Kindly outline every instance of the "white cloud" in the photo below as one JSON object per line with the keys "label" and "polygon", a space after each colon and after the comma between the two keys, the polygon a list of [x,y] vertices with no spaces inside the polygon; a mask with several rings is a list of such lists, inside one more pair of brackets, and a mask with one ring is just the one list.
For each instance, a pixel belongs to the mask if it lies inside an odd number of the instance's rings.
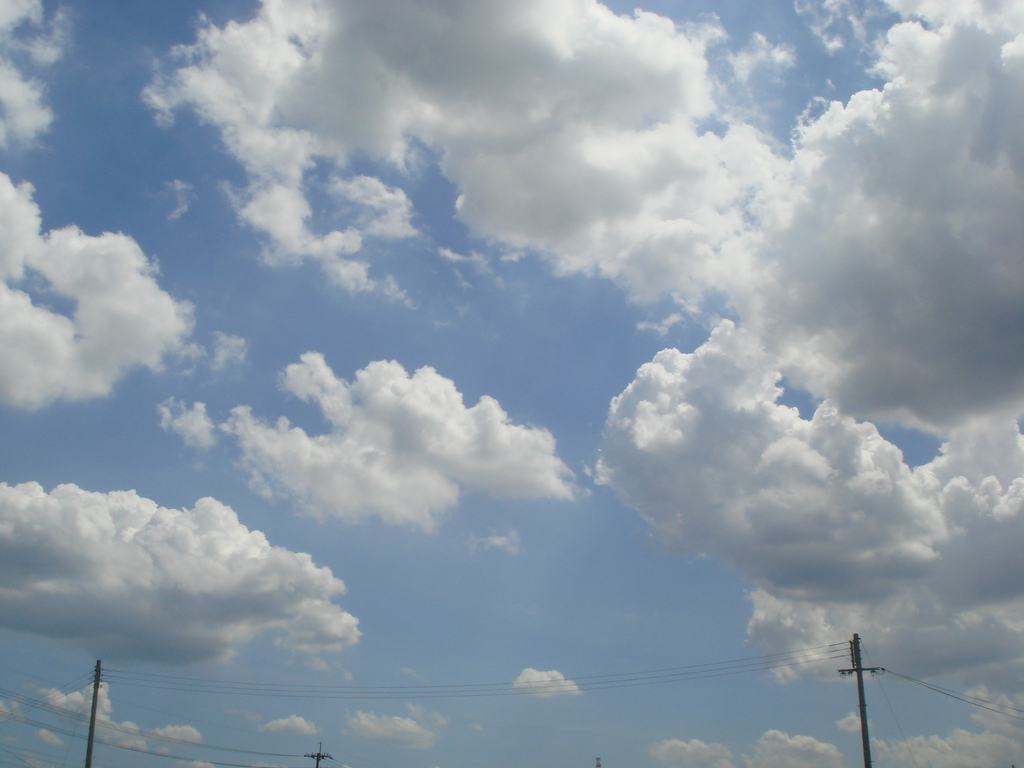
{"label": "white cloud", "polygon": [[269,545],[263,533],[245,528],[231,509],[211,498],[200,499],[192,510],[165,509],[131,491],[92,493],[64,484],[47,493],[36,482],[12,486],[0,483],[0,619],[5,627],[61,639],[87,649],[102,649],[107,656],[178,662],[228,658],[239,645],[264,632],[275,633],[284,647],[311,654],[338,650],[359,640],[358,621],[331,601],[344,592],[344,584],[327,569],[315,566],[308,555]]}
{"label": "white cloud", "polygon": [[280,488],[306,502],[313,511],[355,521],[376,516],[389,523],[414,525],[432,531],[441,513],[455,504],[463,488],[518,497],[572,498],[574,491],[569,470],[555,455],[555,440],[546,430],[513,424],[494,398],[484,397],[467,409],[454,383],[427,366],[410,375],[396,362],[375,362],[358,372],[353,383],[338,379],[319,353],[306,353],[299,363],[288,366],[282,378],[283,389],[301,399],[318,405],[333,431],[314,437],[282,418],[271,426],[253,416],[247,406],[236,407],[222,428],[237,439],[257,487]]}
{"label": "white cloud", "polygon": [[200,450],[209,450],[216,442],[215,425],[207,414],[205,404],[200,402],[193,403],[192,408],[187,408],[183,402],[171,397],[157,405],[157,409],[160,416],[160,427],[166,431],[170,431],[179,435],[187,445]]}
{"label": "white cloud", "polygon": [[[5,350],[0,362],[0,402],[35,409],[58,399],[77,400],[106,396],[120,377],[135,367],[158,369],[165,354],[180,350],[191,328],[191,307],[168,296],[155,281],[155,270],[134,240],[124,235],[108,233],[93,238],[72,226],[40,234],[40,211],[32,200],[32,189],[29,184],[14,185],[6,175],[0,174],[0,346]],[[68,316],[46,306],[49,297],[72,301],[74,309]]]}
{"label": "white cloud", "polygon": [[[794,736],[775,730],[766,732],[743,760],[745,768],[843,768],[844,764],[839,750],[833,745],[819,741],[809,736]],[[652,744],[648,750],[653,758],[673,768],[735,768],[731,750],[720,744],[707,744],[697,739],[685,741],[674,738]]]}
{"label": "white cloud", "polygon": [[[197,729],[189,725],[170,725],[144,731],[136,723],[129,721],[116,722],[112,717],[113,707],[109,694],[109,686],[105,683],[101,683],[97,699],[96,721],[102,732],[102,738],[129,749],[142,750],[150,749],[146,738],[175,740],[191,742],[197,744],[202,743],[203,737]],[[64,693],[56,689],[40,689],[41,694],[47,705],[85,717],[89,716],[91,709],[93,688],[90,683],[85,689]],[[161,746],[156,751],[166,751]]]}
{"label": "white cloud", "polygon": [[839,730],[846,733],[859,733],[861,730],[861,721],[859,715],[855,712],[851,712],[836,722],[836,725]]}
{"label": "white cloud", "polygon": [[167,189],[173,194],[175,201],[175,207],[168,216],[168,220],[175,221],[188,212],[193,198],[193,185],[180,179],[176,179],[166,183]]}
{"label": "white cloud", "polygon": [[498,549],[503,550],[513,555],[518,555],[521,551],[521,538],[517,530],[513,528],[509,530],[506,534],[492,534],[488,536],[480,537],[471,537],[470,544],[474,550],[479,548],[488,549]]}
{"label": "white cloud", "polygon": [[834,745],[822,742],[809,736],[791,735],[772,729],[763,735],[751,754],[744,759],[747,768],[843,768],[844,764],[841,753]]}
{"label": "white cloud", "polygon": [[44,743],[53,746],[61,746],[63,742],[57,735],[45,728],[41,728],[37,730],[37,737]]}
{"label": "white cloud", "polygon": [[243,364],[246,360],[248,352],[248,344],[244,338],[237,336],[220,332],[214,332],[214,344],[211,363],[210,363],[212,371],[222,371],[230,367]]}
{"label": "white cloud", "polygon": [[258,727],[257,731],[279,734],[312,735],[319,733],[319,730],[315,724],[298,715],[289,715],[291,716],[270,721]]}
{"label": "white cloud", "polygon": [[[429,146],[459,193],[457,213],[472,228],[516,252],[533,249],[546,253],[558,271],[596,272],[616,278],[637,297],[673,296],[690,313],[709,289],[726,295],[742,322],[771,343],[786,377],[853,414],[944,430],[981,412],[1024,410],[1024,322],[1017,299],[1024,287],[1016,246],[1024,237],[1019,212],[1024,204],[1024,45],[1016,35],[1024,23],[1019,4],[925,0],[801,0],[797,8],[830,47],[855,41],[875,60],[884,88],[863,91],[799,125],[792,155],[732,112],[736,84],[716,83],[708,63],[711,48],[728,44],[715,24],[679,25],[648,12],[619,17],[595,0],[534,0],[451,9],[421,0],[267,2],[249,22],[201,28],[196,44],[180,50],[179,67],[148,89],[150,102],[165,115],[187,107],[218,128],[228,149],[248,171],[252,185],[240,198],[240,215],[270,234],[281,253],[326,259],[345,284],[356,290],[381,288],[366,264],[349,259],[363,233],[406,232],[412,215],[403,192],[371,177],[352,176],[348,158],[367,155],[408,173],[418,147]],[[336,210],[313,211],[308,170],[318,163],[363,202],[345,229],[334,229]],[[756,34],[747,48],[724,55],[741,80],[761,66],[788,67],[793,54]],[[890,25],[893,11],[918,20]]]}
{"label": "white cloud", "polygon": [[889,81],[883,89],[858,92],[845,105],[837,102],[799,130],[789,189],[779,189],[779,227],[769,233],[761,256],[766,272],[752,280],[739,274],[728,287],[744,319],[780,354],[784,375],[818,396],[832,398],[851,414],[944,430],[980,412],[1016,414],[1024,410],[1024,317],[1019,300],[1024,285],[1018,244],[1024,239],[1024,152],[1024,50],[1013,33],[946,24],[930,28],[914,21],[891,27],[877,69]]}
{"label": "white cloud", "polygon": [[531,668],[526,668],[518,676],[513,683],[513,689],[524,691],[534,696],[548,698],[561,695],[577,695],[581,693],[576,683],[565,678],[563,674],[557,670],[541,671]]}
{"label": "white cloud", "polygon": [[436,712],[431,712],[409,704],[410,717],[378,715],[374,712],[357,711],[347,717],[346,732],[354,736],[410,749],[429,749],[435,745],[437,737],[436,729],[446,724],[448,720]]}
{"label": "white cloud", "polygon": [[[983,768],[994,765],[1010,765],[1023,747],[1022,737],[1024,733],[1013,720],[992,712],[981,712],[973,717],[977,730],[958,728],[943,736],[911,736],[892,742],[872,738],[872,763],[894,766],[928,766],[932,768]],[[775,730],[769,730],[741,757],[744,768],[842,768],[845,764],[836,746],[807,736],[791,735]],[[652,757],[672,768],[733,768],[736,764],[729,749],[721,744],[707,744],[696,739],[686,742],[676,738],[653,743],[648,749]],[[999,706],[1019,708],[1019,703],[1007,697],[989,694],[984,688],[970,693]],[[859,734],[859,718],[852,714],[841,722],[850,722],[850,727],[842,730]]]}
{"label": "white cloud", "polygon": [[[967,696],[977,698],[1003,710],[999,713],[978,709],[972,717],[976,729],[957,728],[945,735],[912,736],[893,743],[872,739],[872,762],[894,764],[911,762],[905,757],[912,754],[914,763],[937,768],[953,768],[961,766],[976,768],[1001,764],[1013,764],[1024,747],[1024,731],[1019,726],[1018,715],[1022,702],[1021,698],[991,693],[984,686],[967,692]],[[1013,713],[1013,718],[1005,716],[1002,712]]]}
{"label": "white cloud", "polygon": [[794,67],[796,63],[794,51],[789,46],[781,45],[773,45],[762,33],[755,33],[745,48],[729,56],[729,61],[735,76],[740,82],[747,82],[755,72],[765,71],[772,75],[776,75],[781,72]]}
{"label": "white cloud", "polygon": [[881,30],[876,30],[874,22],[891,13],[884,0],[795,0],[794,5],[795,9],[829,52],[833,53],[851,44],[858,47],[865,47],[872,42],[873,32],[879,34]]}
{"label": "white cloud", "polygon": [[[825,401],[810,420],[777,403],[779,370],[751,335],[723,322],[705,345],[690,355],[666,349],[639,370],[636,379],[612,403],[596,476],[645,517],[665,544],[676,553],[722,557],[753,581],[750,636],[777,651],[831,643],[859,632],[888,667],[919,675],[970,669],[972,675],[997,674],[1003,679],[1024,672],[1024,644],[1020,643],[1018,616],[1024,605],[1024,574],[1013,545],[1024,532],[1024,440],[1014,420],[995,419],[955,430],[935,461],[912,470],[871,423],[858,423]],[[819,670],[832,676],[833,664]]]}
{"label": "white cloud", "polygon": [[26,66],[51,64],[61,55],[64,45],[66,18],[60,13],[56,14],[48,26],[44,24],[42,4],[39,0],[5,0],[0,9],[0,147],[7,147],[15,143],[29,142],[47,129],[53,118],[51,109],[45,104],[42,85],[23,71]]}
{"label": "white cloud", "polygon": [[[307,171],[316,161],[330,165],[344,178],[350,155],[362,152],[407,172],[417,145],[436,149],[443,171],[459,188],[458,215],[472,227],[513,247],[549,251],[562,269],[596,270],[624,279],[637,293],[659,293],[668,281],[698,292],[719,268],[723,246],[748,228],[742,206],[773,175],[778,164],[755,131],[740,124],[718,136],[696,126],[716,111],[705,51],[724,36],[714,24],[679,26],[650,12],[620,17],[594,0],[536,0],[450,9],[426,2],[290,2],[267,0],[251,21],[201,29],[196,44],[179,50],[181,66],[147,90],[149,102],[167,120],[176,108],[190,108],[219,129],[229,150],[250,173],[253,201],[275,188],[292,203],[275,207],[267,222],[242,210],[243,218],[270,233],[280,246],[296,254],[310,253],[305,223],[310,217]],[[757,59],[782,61],[778,52]]]}
{"label": "white cloud", "polygon": [[403,190],[389,187],[377,178],[361,175],[345,180],[336,177],[333,184],[333,189],[339,196],[360,206],[363,210],[357,219],[363,231],[368,235],[389,238],[407,238],[418,234],[411,222],[413,211],[411,203]]}
{"label": "white cloud", "polygon": [[731,751],[723,745],[717,744],[706,744],[698,739],[693,739],[687,742],[679,739],[668,739],[650,745],[649,750],[651,757],[667,765],[679,768],[734,768]]}
{"label": "white cloud", "polygon": [[188,741],[198,743],[202,743],[202,735],[197,729],[189,725],[171,725],[152,729],[148,732],[170,739]]}

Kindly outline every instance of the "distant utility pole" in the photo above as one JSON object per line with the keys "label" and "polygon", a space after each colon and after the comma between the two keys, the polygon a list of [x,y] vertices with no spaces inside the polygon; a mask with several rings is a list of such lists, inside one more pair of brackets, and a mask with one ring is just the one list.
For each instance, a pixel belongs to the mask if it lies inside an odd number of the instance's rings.
{"label": "distant utility pole", "polygon": [[85,762],[85,768],[91,768],[95,731],[98,702],[99,689],[101,680],[101,661],[97,659],[95,668],[92,697],[91,712],[87,743],[87,748]]}
{"label": "distant utility pole", "polygon": [[315,759],[315,768],[319,768],[321,759],[329,759],[333,760],[333,758],[330,754],[322,752],[322,742],[318,742],[318,751],[315,753],[308,753],[303,756]]}
{"label": "distant utility pole", "polygon": [[860,642],[859,635],[855,633],[850,644],[853,667],[849,669],[838,670],[841,675],[856,674],[858,690],[860,719],[861,723],[862,745],[864,768],[871,768],[870,743],[869,738],[865,696],[863,682],[863,672],[867,671],[873,674],[884,670],[883,668],[877,667],[866,668],[862,666]]}

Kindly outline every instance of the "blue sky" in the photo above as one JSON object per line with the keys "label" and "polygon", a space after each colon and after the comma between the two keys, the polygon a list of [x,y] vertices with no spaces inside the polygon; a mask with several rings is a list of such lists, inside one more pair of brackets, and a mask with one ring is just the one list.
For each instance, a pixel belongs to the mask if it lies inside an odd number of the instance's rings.
{"label": "blue sky", "polygon": [[[641,7],[588,0],[286,0],[153,3],[0,0],[0,765],[56,768],[82,760],[92,665],[105,665],[97,765],[306,766],[318,743],[350,768],[564,765],[645,768],[758,768],[860,765],[855,688],[837,675],[853,632],[863,637],[867,663],[893,671],[868,684],[876,766],[938,768],[1019,763],[1024,746],[1024,595],[1018,543],[1024,533],[1024,267],[1024,113],[1024,4],[909,0],[653,1]],[[902,676],[933,682],[988,709],[917,686]]]}

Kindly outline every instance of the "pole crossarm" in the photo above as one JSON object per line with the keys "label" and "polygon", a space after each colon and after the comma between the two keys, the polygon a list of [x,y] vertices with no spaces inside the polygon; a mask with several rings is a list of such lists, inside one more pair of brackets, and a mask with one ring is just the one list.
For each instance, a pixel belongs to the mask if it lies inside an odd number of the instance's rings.
{"label": "pole crossarm", "polygon": [[322,742],[319,742],[318,751],[314,753],[307,753],[303,756],[310,758],[315,759],[315,768],[319,768],[322,759],[329,759],[333,760],[333,758],[330,754],[322,752]]}

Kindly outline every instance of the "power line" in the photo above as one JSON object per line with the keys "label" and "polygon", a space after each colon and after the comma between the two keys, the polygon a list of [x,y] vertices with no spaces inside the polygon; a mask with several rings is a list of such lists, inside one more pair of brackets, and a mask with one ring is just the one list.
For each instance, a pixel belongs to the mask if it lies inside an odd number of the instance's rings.
{"label": "power line", "polygon": [[125,686],[194,693],[285,698],[371,699],[406,698],[450,698],[488,696],[510,696],[578,690],[596,690],[672,683],[817,663],[844,657],[845,642],[775,654],[667,668],[595,675],[571,675],[565,680],[540,681],[518,687],[509,681],[436,685],[368,686],[297,685],[180,677],[113,669],[106,670],[107,679]]}
{"label": "power line", "polygon": [[1013,706],[995,703],[982,698],[969,695],[965,693],[961,693],[902,674],[889,669],[885,671],[900,678],[921,686],[929,690],[965,703],[1015,719],[1024,720],[1024,710]]}

